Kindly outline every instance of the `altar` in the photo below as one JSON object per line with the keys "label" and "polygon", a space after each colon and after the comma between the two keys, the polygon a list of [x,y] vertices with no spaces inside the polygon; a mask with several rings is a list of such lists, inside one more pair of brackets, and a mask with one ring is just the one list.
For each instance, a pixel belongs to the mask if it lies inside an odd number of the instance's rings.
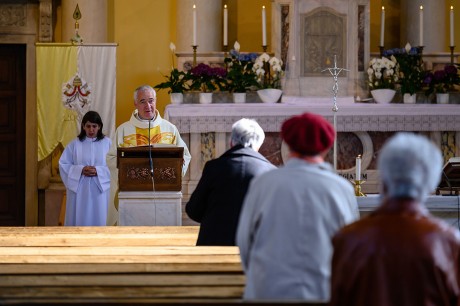
{"label": "altar", "polygon": [[[460,196],[441,196],[431,195],[426,199],[425,206],[430,212],[434,216],[442,219],[452,226],[460,229]],[[358,197],[357,200],[361,218],[367,215],[378,207],[380,203],[380,199],[379,195],[369,195],[365,197]]]}
{"label": "altar", "polygon": [[[453,156],[460,156],[460,105],[452,104],[385,104],[355,103],[353,98],[338,98],[337,125],[338,136],[337,145],[337,173],[352,181],[355,174],[355,157],[362,154],[362,168],[364,181],[363,192],[370,194],[379,192],[378,175],[376,168],[376,160],[380,149],[387,138],[400,131],[414,132],[424,134],[440,147],[446,160]],[[226,103],[202,105],[196,104],[167,105],[164,117],[175,124],[189,147],[192,157],[187,175],[183,179],[183,201],[187,202],[199,179],[205,162],[219,156],[229,148],[231,127],[233,123],[243,117],[256,119],[267,134],[260,152],[276,165],[282,165],[286,156],[287,149],[278,136],[282,122],[291,116],[306,112],[313,112],[323,116],[332,123],[333,117],[331,98],[322,97],[313,98],[299,97],[284,97],[281,103],[272,104],[254,103],[236,104]],[[332,164],[332,151],[327,158]]]}

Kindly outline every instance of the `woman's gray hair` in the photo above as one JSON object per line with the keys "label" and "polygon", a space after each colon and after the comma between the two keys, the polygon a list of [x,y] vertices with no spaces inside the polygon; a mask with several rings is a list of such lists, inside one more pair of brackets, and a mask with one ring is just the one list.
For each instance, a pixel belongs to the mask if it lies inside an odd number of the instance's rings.
{"label": "woman's gray hair", "polygon": [[135,89],[134,94],[134,102],[138,103],[138,93],[142,91],[151,91],[153,94],[154,99],[156,100],[156,92],[153,87],[152,87],[149,85],[142,85]]}
{"label": "woman's gray hair", "polygon": [[390,198],[408,197],[422,201],[437,187],[440,181],[443,161],[440,150],[429,140],[425,136],[407,133],[399,133],[394,136],[383,146],[378,159],[378,167],[381,179],[386,188],[386,195]]}
{"label": "woman's gray hair", "polygon": [[250,147],[257,151],[260,147],[264,141],[265,135],[264,131],[256,121],[252,119],[242,118],[234,123],[232,126],[232,130],[231,137],[232,145],[236,145],[240,144],[244,147]]}

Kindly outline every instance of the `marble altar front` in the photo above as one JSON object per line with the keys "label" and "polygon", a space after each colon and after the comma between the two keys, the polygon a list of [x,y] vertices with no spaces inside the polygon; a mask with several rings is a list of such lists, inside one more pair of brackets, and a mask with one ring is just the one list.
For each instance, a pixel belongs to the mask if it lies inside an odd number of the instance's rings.
{"label": "marble altar front", "polygon": [[[451,225],[459,229],[460,229],[460,196],[434,196],[429,196],[426,200],[425,205],[432,215],[442,219]],[[357,197],[361,217],[368,215],[372,211],[376,209],[379,205],[380,201],[380,195],[369,195],[366,197]]]}
{"label": "marble altar front", "polygon": [[[355,157],[360,154],[362,158],[363,177],[366,181],[363,186],[364,193],[379,193],[376,165],[376,161],[379,151],[385,140],[396,132],[404,131],[424,134],[440,147],[446,160],[453,156],[460,156],[460,105],[448,104],[444,105],[424,104],[378,104],[354,103],[353,98],[339,98],[338,102],[339,110],[337,114],[337,129],[338,133],[337,148],[338,161],[337,166],[338,173],[353,181],[355,172]],[[202,169],[206,161],[219,156],[228,149],[232,123],[243,117],[255,118],[266,132],[266,139],[260,152],[276,165],[282,165],[287,151],[279,136],[279,132],[282,122],[289,117],[304,112],[312,112],[322,115],[332,123],[333,119],[332,104],[330,98],[283,97],[283,103],[269,104],[256,103],[236,104],[213,104],[205,105],[195,104],[167,105],[164,116],[178,127],[192,154],[192,158],[187,175],[183,180],[184,201],[187,201],[201,176]],[[328,155],[328,160],[332,163],[332,152]]]}

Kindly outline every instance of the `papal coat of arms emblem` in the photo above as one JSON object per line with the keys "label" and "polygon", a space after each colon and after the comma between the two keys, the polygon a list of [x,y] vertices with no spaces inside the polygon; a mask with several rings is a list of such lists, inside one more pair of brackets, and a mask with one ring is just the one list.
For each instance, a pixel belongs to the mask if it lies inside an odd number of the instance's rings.
{"label": "papal coat of arms emblem", "polygon": [[80,76],[78,72],[68,82],[64,83],[62,91],[62,101],[65,107],[72,110],[76,111],[80,117],[89,110],[91,99],[91,88],[89,84]]}

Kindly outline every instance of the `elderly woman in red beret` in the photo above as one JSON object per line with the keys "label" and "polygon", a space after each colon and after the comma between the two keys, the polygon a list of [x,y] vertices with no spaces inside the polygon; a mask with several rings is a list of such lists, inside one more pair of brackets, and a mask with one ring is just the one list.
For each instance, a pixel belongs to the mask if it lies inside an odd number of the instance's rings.
{"label": "elderly woman in red beret", "polygon": [[323,160],[332,146],[335,138],[335,131],[331,124],[319,115],[307,113],[290,118],[282,124],[281,135],[290,150],[290,156],[284,167],[263,174],[252,181],[244,202],[237,232],[237,240],[246,277],[245,300],[289,300],[327,302],[330,297],[330,268],[332,253],[331,237],[342,227],[358,219],[359,215],[356,198],[351,183],[335,173],[331,165]]}

